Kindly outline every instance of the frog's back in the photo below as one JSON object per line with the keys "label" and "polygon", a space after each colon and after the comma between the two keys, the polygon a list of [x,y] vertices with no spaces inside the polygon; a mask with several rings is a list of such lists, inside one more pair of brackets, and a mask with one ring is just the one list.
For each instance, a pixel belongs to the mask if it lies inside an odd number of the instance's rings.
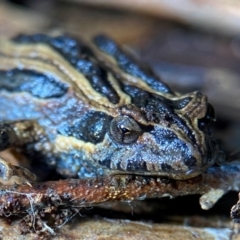
{"label": "frog's back", "polygon": [[[97,115],[99,114],[108,120],[107,116],[116,117],[119,113],[119,107],[132,103],[132,98],[127,91],[123,90],[123,85],[119,85],[119,77],[124,84],[136,84],[140,87],[148,91],[159,93],[171,93],[170,89],[151,74],[148,76],[140,67],[135,64],[125,55],[117,52],[119,50],[114,42],[102,36],[96,37],[95,44],[80,42],[66,36],[51,37],[43,34],[30,35],[32,36],[21,35],[11,40],[1,40],[0,45],[0,121],[8,120],[13,121],[31,119],[37,120],[43,126],[57,131],[67,125],[80,121],[83,116],[92,116],[93,111]],[[111,51],[112,58],[104,56],[103,51],[108,52]],[[102,57],[98,52],[102,46]],[[118,59],[114,58],[114,54],[119,54]]]}

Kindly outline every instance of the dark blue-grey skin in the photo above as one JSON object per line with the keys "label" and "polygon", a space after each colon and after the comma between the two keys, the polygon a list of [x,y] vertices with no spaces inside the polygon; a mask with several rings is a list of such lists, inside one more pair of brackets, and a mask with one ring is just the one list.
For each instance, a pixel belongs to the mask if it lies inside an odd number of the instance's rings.
{"label": "dark blue-grey skin", "polygon": [[[4,40],[0,42],[0,111],[1,131],[6,133],[1,135],[0,144],[1,150],[13,146],[24,154],[31,162],[32,169],[40,178],[55,171],[63,177],[77,177],[82,178],[95,177],[110,174],[133,174],[153,176],[164,176],[176,179],[186,179],[200,174],[213,164],[219,156],[220,152],[214,138],[210,135],[209,124],[214,121],[214,112],[212,106],[207,102],[207,97],[197,92],[182,95],[173,91],[149,70],[141,66],[120,48],[110,39],[104,36],[98,36],[88,43],[78,42],[72,38],[65,36],[52,37],[45,35],[38,34],[29,36],[21,35],[9,41]],[[10,132],[5,130],[11,128]]]}

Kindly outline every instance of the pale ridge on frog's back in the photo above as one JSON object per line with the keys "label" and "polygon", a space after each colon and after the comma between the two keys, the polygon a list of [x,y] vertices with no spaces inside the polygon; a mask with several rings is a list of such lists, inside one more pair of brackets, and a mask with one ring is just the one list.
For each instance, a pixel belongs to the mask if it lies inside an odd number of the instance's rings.
{"label": "pale ridge on frog's back", "polygon": [[[0,121],[4,121],[17,131],[15,144],[32,162],[33,166],[42,164],[54,169],[64,177],[94,177],[107,174],[135,174],[157,176],[167,176],[177,179],[186,179],[200,174],[215,162],[219,152],[216,142],[210,135],[209,124],[214,118],[213,109],[205,96],[198,92],[183,95],[174,92],[164,83],[150,71],[141,66],[130,56],[123,51],[115,42],[103,35],[98,36],[91,42],[76,41],[75,39],[65,36],[50,37],[46,35],[38,34],[36,35],[21,35],[9,41],[5,40],[0,41]],[[25,123],[31,127],[23,127]]]}

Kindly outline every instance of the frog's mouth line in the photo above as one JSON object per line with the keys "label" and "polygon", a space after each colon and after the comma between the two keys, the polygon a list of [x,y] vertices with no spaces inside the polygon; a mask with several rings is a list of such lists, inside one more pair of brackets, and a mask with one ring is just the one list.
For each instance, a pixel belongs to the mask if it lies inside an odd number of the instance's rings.
{"label": "frog's mouth line", "polygon": [[130,172],[124,172],[116,170],[109,170],[109,175],[112,176],[133,176],[131,177],[137,176],[142,177],[159,178],[163,179],[184,180],[189,179],[197,176],[202,174],[203,171],[194,172],[193,170],[186,172],[181,172],[177,171],[170,173],[157,173],[139,172],[134,172],[136,173]]}

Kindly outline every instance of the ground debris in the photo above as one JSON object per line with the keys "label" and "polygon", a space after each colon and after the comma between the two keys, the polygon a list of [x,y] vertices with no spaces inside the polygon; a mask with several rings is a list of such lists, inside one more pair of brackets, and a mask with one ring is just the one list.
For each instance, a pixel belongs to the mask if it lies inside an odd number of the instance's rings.
{"label": "ground debris", "polygon": [[[166,196],[171,196],[173,197],[194,194],[201,194],[200,204],[206,209],[211,208],[218,199],[218,197],[211,198],[211,193],[220,192],[219,197],[230,190],[240,191],[240,165],[237,161],[226,165],[210,167],[207,172],[195,178],[182,181],[169,179],[168,181],[158,177],[128,176],[118,175],[120,176],[109,176],[97,179],[71,179],[39,183],[34,183],[30,186],[25,184],[11,186],[3,185],[0,194],[0,215],[4,217],[16,216],[23,216],[20,226],[20,229],[23,234],[34,232],[40,235],[47,234],[54,235],[56,229],[60,227],[75,215],[76,215],[81,208],[97,205],[104,202],[140,200],[147,198],[158,198]],[[232,210],[232,215],[235,221],[239,220],[239,208],[240,202]]]}
{"label": "ground debris", "polygon": [[66,223],[74,216],[78,213],[78,209],[71,208],[67,209],[62,209],[58,207],[49,205],[48,207],[37,210],[34,211],[24,217],[20,222],[20,230],[22,234],[32,233],[36,233],[38,235],[43,237],[47,237],[52,235],[56,235],[55,231]]}

